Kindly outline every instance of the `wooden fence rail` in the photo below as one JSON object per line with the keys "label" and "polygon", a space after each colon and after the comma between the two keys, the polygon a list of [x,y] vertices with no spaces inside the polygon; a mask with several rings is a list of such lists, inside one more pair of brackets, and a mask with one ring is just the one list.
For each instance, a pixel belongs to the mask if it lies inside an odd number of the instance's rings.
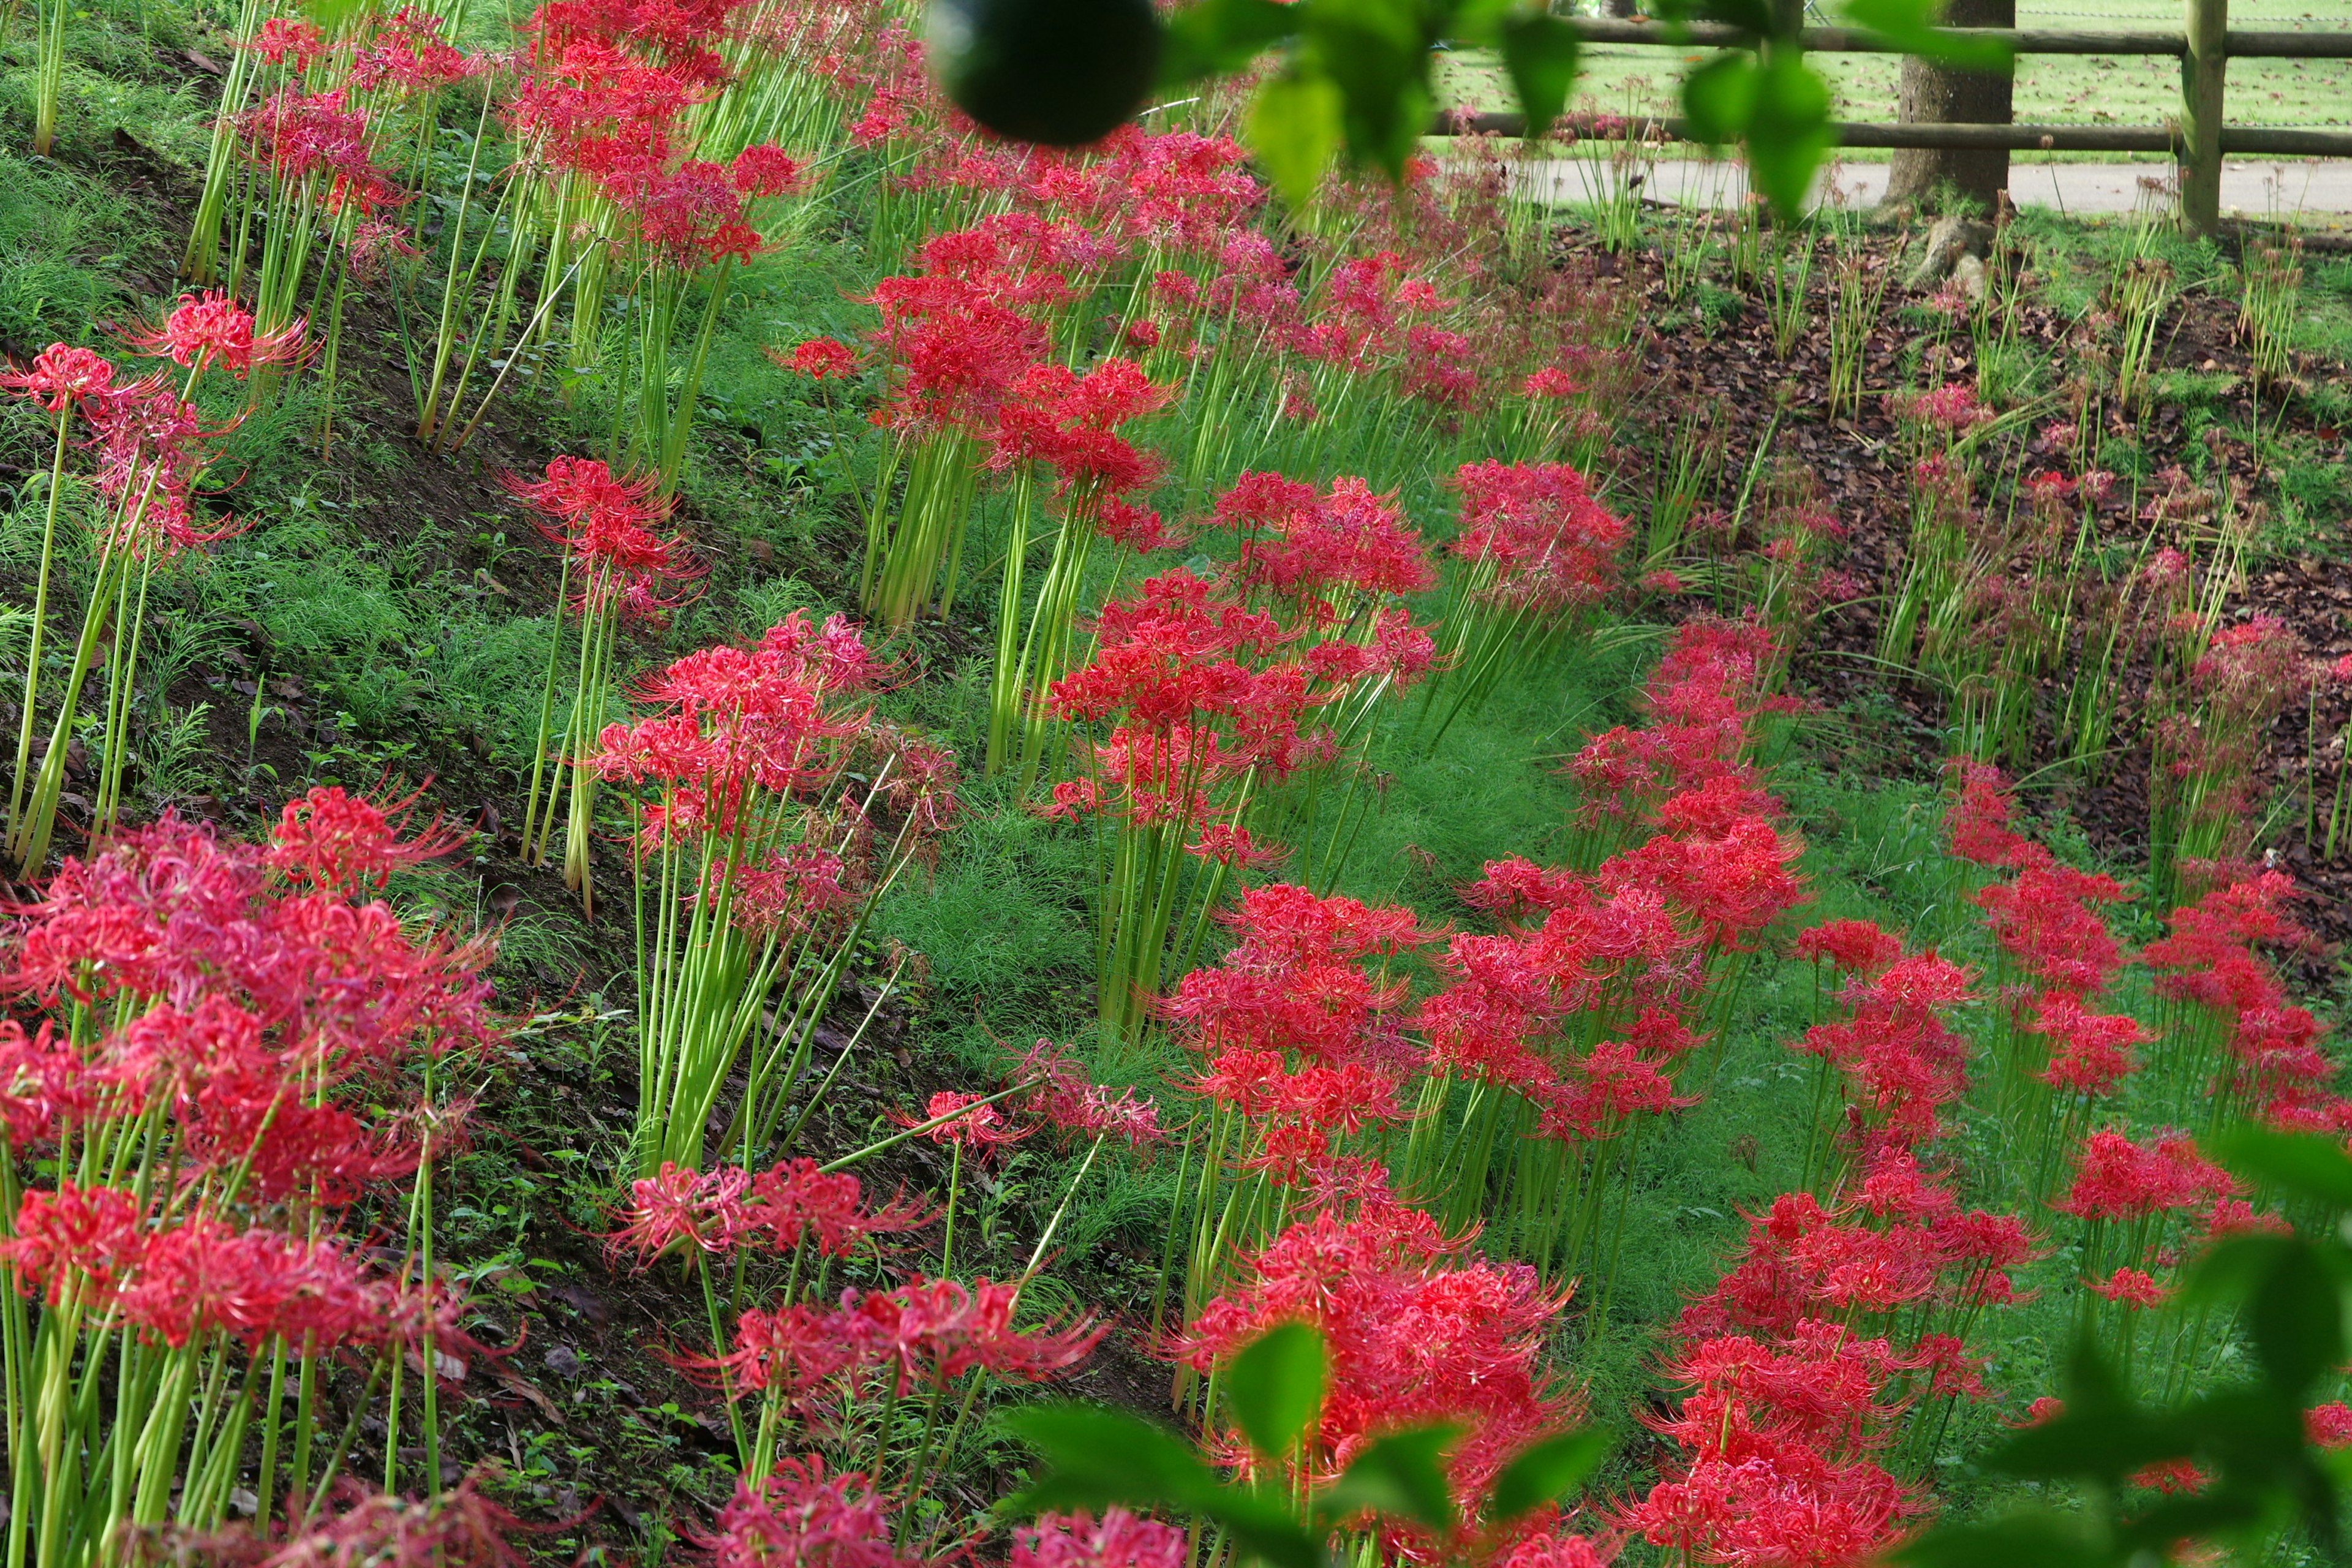
{"label": "wooden fence rail", "polygon": [[[2142,125],[1842,122],[1832,127],[1842,145],[1859,148],[1952,148],[2170,153],[2179,163],[2183,221],[2193,232],[2210,233],[2218,226],[2221,163],[2227,154],[2352,157],[2352,131],[2226,125],[2223,119],[2227,60],[2233,58],[2352,59],[2352,28],[2315,32],[2231,29],[2227,26],[2227,0],[2188,0],[2182,32],[2010,28],[1952,28],[1957,37],[2002,41],[2022,55],[2168,56],[2182,61],[2183,111],[2177,124]],[[1738,30],[1703,23],[1675,31],[1661,25],[1614,19],[1572,18],[1570,22],[1586,43],[1672,47],[1718,47],[1742,42]],[[1803,47],[1822,52],[1901,52],[1885,38],[1864,30],[1836,27],[1804,28]],[[1524,122],[1514,113],[1451,115],[1437,133],[1520,132]],[[1667,118],[1647,122],[1647,129],[1670,140],[1689,140],[1685,122]],[[1589,133],[1599,121],[1572,115],[1566,125]]]}

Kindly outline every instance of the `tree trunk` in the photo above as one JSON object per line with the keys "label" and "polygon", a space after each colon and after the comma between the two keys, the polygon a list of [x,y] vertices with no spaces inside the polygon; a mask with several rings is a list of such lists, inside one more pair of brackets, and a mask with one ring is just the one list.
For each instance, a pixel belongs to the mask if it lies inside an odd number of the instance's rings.
{"label": "tree trunk", "polygon": [[[1898,119],[1904,122],[2010,123],[2012,119],[2012,79],[2010,75],[1957,71],[1908,56],[1903,61]],[[1902,149],[1893,153],[1887,199],[1919,202],[1933,196],[1939,186],[1948,185],[1991,211],[2007,184],[2010,157],[2008,150]],[[2015,26],[2016,0],[1950,0],[1942,21],[1950,26]]]}

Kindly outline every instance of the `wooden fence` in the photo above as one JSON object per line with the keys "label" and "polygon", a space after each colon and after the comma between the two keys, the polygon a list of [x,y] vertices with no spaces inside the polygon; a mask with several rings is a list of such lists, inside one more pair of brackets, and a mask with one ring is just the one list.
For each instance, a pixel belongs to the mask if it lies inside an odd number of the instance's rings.
{"label": "wooden fence", "polygon": [[[2227,25],[2227,0],[2186,0],[2186,25],[2181,32],[2042,29],[1952,28],[1957,37],[2005,41],[2019,55],[2170,56],[2182,62],[2182,113],[2176,123],[2142,125],[1840,122],[1833,128],[1842,145],[1862,148],[1958,148],[2170,153],[2178,160],[2183,223],[2195,232],[2210,233],[2219,226],[2221,161],[2227,155],[2352,157],[2352,131],[2228,126],[2223,118],[2227,62],[2231,58],[2352,59],[2352,29],[2312,32],[2231,29]],[[1699,23],[1679,30],[1644,22],[1574,18],[1571,22],[1586,43],[1675,47],[1717,47],[1743,41],[1736,29]],[[1840,27],[1807,27],[1801,36],[1804,48],[1823,52],[1901,52],[1873,33]],[[1523,126],[1517,114],[1486,113],[1454,117],[1456,129],[1517,133]],[[1668,139],[1689,139],[1685,122],[1670,117],[1654,124]]]}

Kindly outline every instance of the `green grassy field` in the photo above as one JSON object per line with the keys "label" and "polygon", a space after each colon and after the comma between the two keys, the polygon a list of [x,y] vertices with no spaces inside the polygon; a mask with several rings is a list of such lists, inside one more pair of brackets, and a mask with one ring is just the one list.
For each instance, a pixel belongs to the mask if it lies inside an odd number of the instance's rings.
{"label": "green grassy field", "polygon": [[[2021,122],[2161,124],[2179,114],[2179,70],[2167,57],[2029,57],[2019,61],[2014,113]],[[2352,122],[2352,61],[2256,59],[2233,62],[2229,72],[2228,113],[2231,124],[2325,128]],[[1597,47],[1589,51],[1574,103],[1585,111],[1635,114],[1670,110],[1684,64],[1704,58],[1702,51],[1634,47]],[[2020,0],[2020,26],[2142,30],[2176,28],[2182,25],[2182,9],[2152,0]],[[1879,55],[1822,55],[1814,61],[1833,87],[1836,117],[1858,121],[1890,120],[1895,117],[1900,59]],[[2287,30],[2352,28],[2352,5],[2296,0],[2235,0],[2229,16],[2234,27]],[[1474,65],[1455,79],[1472,102],[1500,104],[1507,95],[1486,91],[1485,70]]]}

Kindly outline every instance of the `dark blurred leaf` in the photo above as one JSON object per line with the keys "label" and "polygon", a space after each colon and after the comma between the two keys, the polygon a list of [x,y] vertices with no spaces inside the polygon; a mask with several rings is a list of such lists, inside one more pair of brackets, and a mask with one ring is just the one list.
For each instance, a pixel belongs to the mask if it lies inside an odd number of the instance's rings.
{"label": "dark blurred leaf", "polygon": [[1322,1335],[1301,1322],[1278,1325],[1236,1353],[1222,1379],[1234,1417],[1255,1449],[1264,1458],[1287,1460],[1321,1410],[1328,1377],[1328,1355]]}
{"label": "dark blurred leaf", "polygon": [[1319,1515],[1340,1520],[1365,1510],[1417,1522],[1441,1535],[1450,1533],[1455,1522],[1451,1489],[1444,1464],[1444,1454],[1461,1436],[1461,1427],[1443,1424],[1393,1433],[1370,1445],[1315,1501]]}
{"label": "dark blurred leaf", "polygon": [[2195,1440],[2177,1421],[2153,1416],[2132,1401],[2096,1347],[2087,1337],[2078,1342],[2071,1362],[2065,1406],[2061,1415],[2016,1435],[1987,1458],[1990,1468],[2031,1479],[2079,1479],[2118,1487],[2131,1475],[2159,1460],[2189,1456]]}
{"label": "dark blurred leaf", "polygon": [[1247,120],[1244,136],[1272,185],[1295,205],[1307,204],[1338,150],[1341,136],[1339,88],[1327,79],[1293,71],[1267,82],[1260,89]]}
{"label": "dark blurred leaf", "polygon": [[1436,41],[1419,0],[1303,0],[1307,65],[1339,88],[1339,119],[1348,152],[1355,161],[1385,170],[1398,179],[1432,121],[1433,106],[1427,83],[1431,46]]}
{"label": "dark blurred leaf", "polygon": [[1577,32],[1565,21],[1543,11],[1514,13],[1502,21],[1500,34],[1503,59],[1525,117],[1525,134],[1532,140],[1547,133],[1564,110],[1578,73],[1580,46]]}
{"label": "dark blurred leaf", "polygon": [[1000,1417],[1003,1428],[1035,1449],[1045,1461],[1047,1472],[1014,1502],[1015,1510],[1024,1513],[1083,1507],[1097,1510],[1111,1505],[1194,1509],[1219,1490],[1221,1484],[1187,1442],[1162,1426],[1124,1413],[1088,1405],[1056,1403],[1016,1407]]}
{"label": "dark blurred leaf", "polygon": [[1497,1475],[1491,1490],[1487,1512],[1490,1524],[1507,1523],[1542,1506],[1563,1500],[1579,1486],[1605,1456],[1611,1444],[1607,1434],[1598,1429],[1586,1429],[1543,1440],[1520,1451]]}
{"label": "dark blurred leaf", "polygon": [[1270,0],[1201,0],[1169,16],[1160,76],[1163,86],[1181,87],[1208,77],[1236,71],[1267,49],[1295,35],[1303,16],[1298,6]]}
{"label": "dark blurred leaf", "polygon": [[1238,1548],[1279,1568],[1324,1568],[1320,1543],[1279,1500],[1223,1484],[1181,1437],[1152,1423],[1103,1407],[1065,1403],[1018,1407],[999,1417],[1003,1428],[1036,1449],[1045,1462],[1046,1473],[1007,1504],[1010,1511],[1022,1516],[1082,1508],[1098,1511],[1115,1505],[1200,1516],[1223,1526]]}
{"label": "dark blurred leaf", "polygon": [[1888,1561],[1921,1568],[2092,1568],[2129,1560],[2102,1544],[2081,1517],[2036,1510],[2019,1512],[1990,1523],[1944,1526],[1901,1544],[1887,1554]]}
{"label": "dark blurred leaf", "polygon": [[2337,1142],[2320,1135],[2281,1133],[2250,1124],[2240,1124],[2221,1131],[2210,1142],[2215,1157],[2235,1173],[2338,1210],[2352,1210],[2352,1157]]}
{"label": "dark blurred leaf", "polygon": [[1777,47],[1768,50],[1759,68],[1754,110],[1747,128],[1746,140],[1751,182],[1785,222],[1801,217],[1814,174],[1833,141],[1829,123],[1831,98],[1827,85],[1794,49]]}
{"label": "dark blurred leaf", "polygon": [[1719,144],[1738,141],[1746,132],[1755,111],[1759,74],[1753,56],[1745,51],[1727,50],[1685,74],[1683,88],[1683,104],[1693,135],[1704,142]]}
{"label": "dark blurred leaf", "polygon": [[1878,34],[1903,53],[1921,57],[1958,68],[1983,72],[2007,72],[2013,66],[2013,49],[2002,40],[1962,37],[1933,26],[1940,7],[1937,0],[1846,0],[1844,10],[1853,23]]}
{"label": "dark blurred leaf", "polygon": [[2280,1251],[2246,1305],[2244,1318],[2258,1357],[2274,1386],[2300,1396],[2324,1373],[2345,1362],[2344,1300],[2339,1283],[2322,1265],[2313,1247],[2301,1243]]}

